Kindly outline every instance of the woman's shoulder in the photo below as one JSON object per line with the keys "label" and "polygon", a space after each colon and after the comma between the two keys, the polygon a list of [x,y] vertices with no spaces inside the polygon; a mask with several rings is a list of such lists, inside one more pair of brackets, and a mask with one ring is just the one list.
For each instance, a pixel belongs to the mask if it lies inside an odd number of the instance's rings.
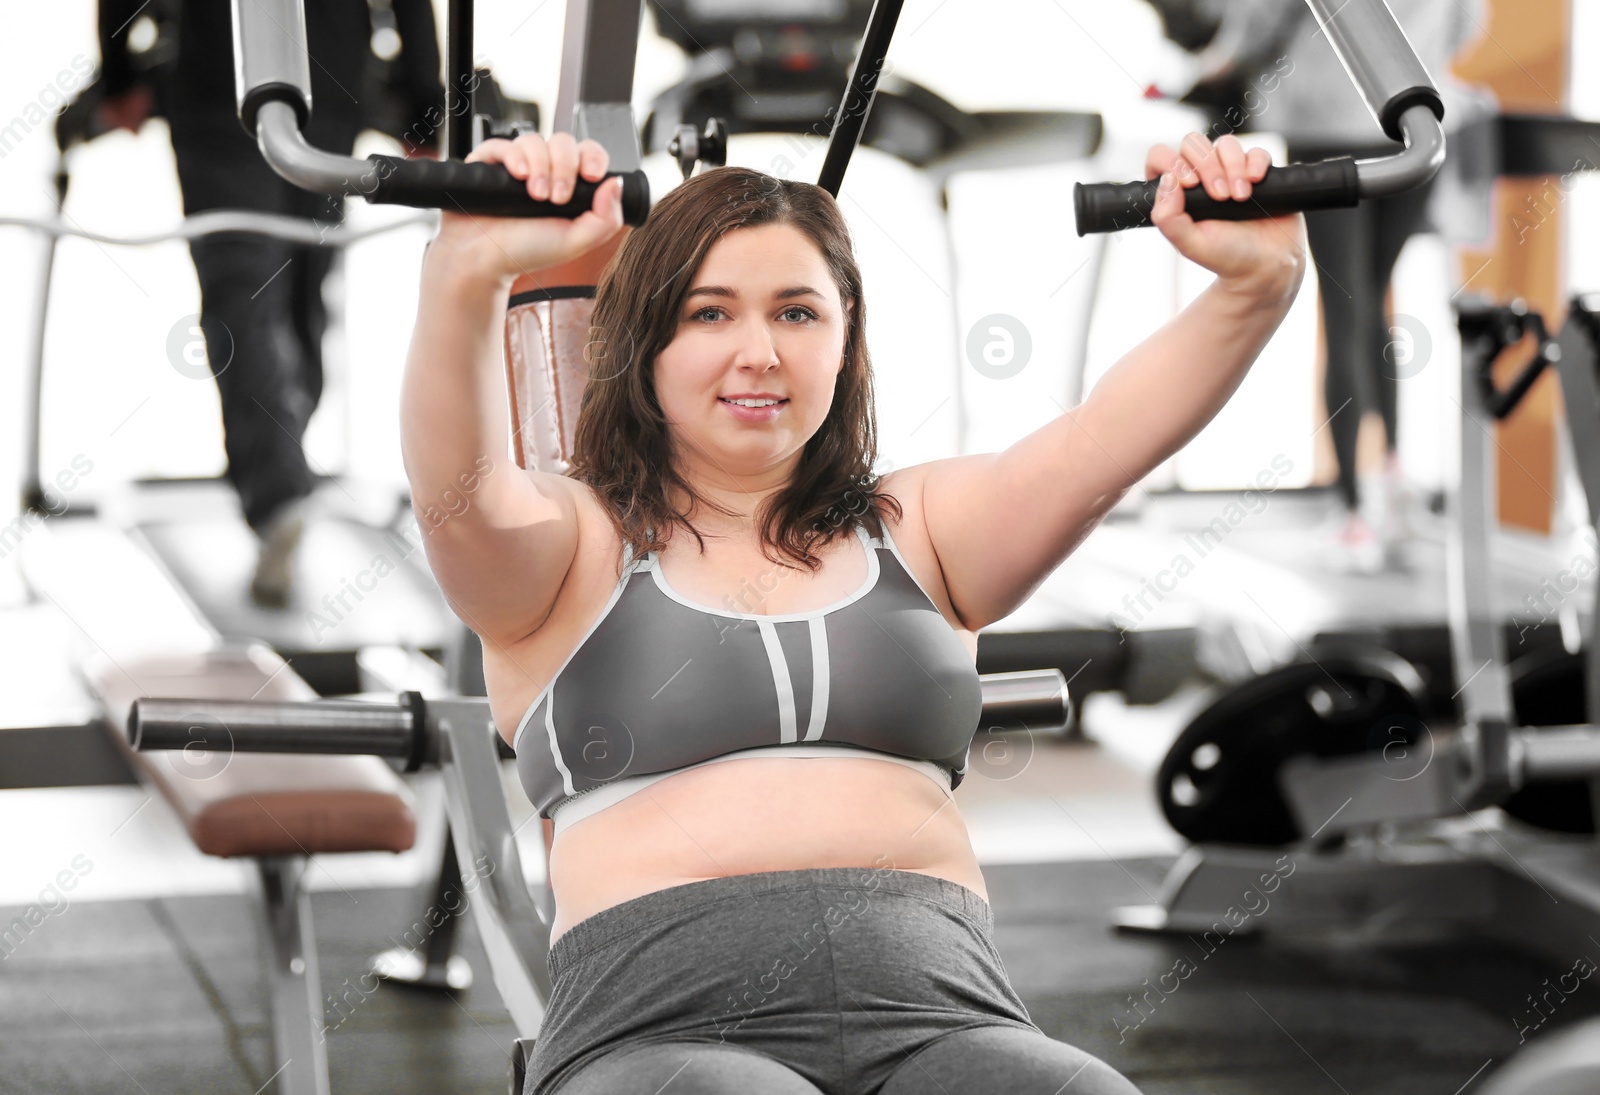
{"label": "woman's shoulder", "polygon": [[880,512],[895,551],[918,584],[957,631],[966,633],[950,599],[942,565],[926,524],[923,503],[923,490],[930,465],[918,464],[886,473],[879,479],[878,490],[895,498],[900,504],[900,515],[897,519],[893,512]]}
{"label": "woman's shoulder", "polygon": [[[900,505],[902,513],[896,524],[896,528],[906,522],[913,508],[920,510],[921,495],[928,465],[919,464],[895,469],[880,476],[874,488],[880,493],[893,497]],[[893,513],[885,514],[885,520],[893,519]]]}

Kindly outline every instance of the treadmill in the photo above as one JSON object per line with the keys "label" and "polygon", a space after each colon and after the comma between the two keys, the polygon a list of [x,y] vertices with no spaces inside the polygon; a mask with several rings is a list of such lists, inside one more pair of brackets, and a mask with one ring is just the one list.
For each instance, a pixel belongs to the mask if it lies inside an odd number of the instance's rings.
{"label": "treadmill", "polygon": [[[294,218],[250,212],[214,211],[187,218],[175,231],[128,240],[86,232],[58,216],[70,187],[66,156],[74,144],[93,135],[56,126],[55,219],[3,218],[4,223],[30,228],[43,236],[26,403],[25,460],[20,513],[0,529],[0,687],[0,789],[135,782],[125,758],[106,737],[98,703],[71,668],[86,649],[106,641],[105,634],[135,636],[175,620],[225,647],[262,643],[284,658],[319,695],[355,694],[393,681],[374,682],[361,668],[362,650],[399,648],[441,664],[459,647],[458,627],[426,565],[419,530],[405,496],[339,477],[320,477],[315,494],[330,502],[309,515],[295,561],[294,588],[287,608],[267,611],[249,600],[257,540],[242,520],[232,486],[218,479],[146,479],[107,490],[92,503],[67,502],[66,468],[47,479],[41,469],[41,425],[46,332],[55,250],[62,235],[87,236],[102,245],[145,245],[221,231],[248,231],[344,248],[377,234],[431,221],[425,213],[368,229],[321,232]],[[108,608],[91,630],[64,608],[52,581],[100,588]],[[82,560],[82,571],[65,574],[53,562],[68,557]],[[372,567],[380,555],[394,568],[373,582]],[[82,121],[82,113],[69,111],[62,117]]]}

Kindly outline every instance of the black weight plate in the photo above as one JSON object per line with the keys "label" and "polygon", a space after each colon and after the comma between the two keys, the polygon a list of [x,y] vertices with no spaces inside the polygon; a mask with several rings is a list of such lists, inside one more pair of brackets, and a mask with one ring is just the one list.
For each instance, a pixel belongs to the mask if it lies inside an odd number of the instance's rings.
{"label": "black weight plate", "polygon": [[[1585,724],[1587,720],[1584,654],[1572,654],[1560,649],[1535,652],[1516,659],[1510,666],[1512,702],[1517,724],[1529,727]],[[1590,835],[1597,832],[1591,795],[1587,781],[1571,780],[1535,784],[1521,788],[1500,805],[1509,814],[1529,824],[1554,831]]]}
{"label": "black weight plate", "polygon": [[1407,660],[1380,648],[1345,646],[1310,650],[1312,660],[1290,664],[1226,689],[1181,732],[1157,772],[1157,794],[1170,825],[1191,841],[1280,847],[1302,836],[1278,787],[1277,770],[1290,757],[1307,754],[1324,757],[1353,754],[1417,742],[1424,734],[1425,687],[1418,673]]}

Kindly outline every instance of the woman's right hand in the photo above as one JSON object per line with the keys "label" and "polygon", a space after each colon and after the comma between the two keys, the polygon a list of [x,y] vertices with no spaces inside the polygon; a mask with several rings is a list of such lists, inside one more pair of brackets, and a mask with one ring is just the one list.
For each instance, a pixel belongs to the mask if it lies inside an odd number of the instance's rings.
{"label": "woman's right hand", "polygon": [[[572,220],[558,217],[494,217],[442,210],[438,241],[450,243],[474,257],[470,260],[503,277],[515,277],[570,261],[605,242],[623,228],[621,177],[596,190],[591,208]],[[547,142],[540,134],[527,134],[512,140],[491,137],[468,154],[465,161],[501,164],[512,176],[525,181],[531,198],[561,204],[570,199],[577,176],[594,183],[605,176],[608,160],[606,149],[591,138],[577,143],[569,133],[557,132]]]}

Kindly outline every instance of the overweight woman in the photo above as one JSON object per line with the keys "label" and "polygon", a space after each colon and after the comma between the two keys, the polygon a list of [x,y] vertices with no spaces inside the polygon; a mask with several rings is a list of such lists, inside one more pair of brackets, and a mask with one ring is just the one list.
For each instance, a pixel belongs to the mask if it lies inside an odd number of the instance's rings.
{"label": "overweight woman", "polygon": [[[426,256],[402,399],[404,461],[414,500],[428,506],[471,479],[470,504],[427,532],[426,557],[455,612],[482,639],[488,699],[531,800],[552,824],[552,994],[525,1095],[769,1093],[776,1095],[905,1095],[912,1092],[1110,1095],[1138,1090],[1104,1062],[1039,1030],[1013,988],[994,945],[985,883],[952,791],[963,778],[981,707],[975,634],[1019,607],[1133,485],[1192,438],[1223,407],[1287,312],[1306,270],[1303,218],[1196,223],[1182,211],[1182,186],[1244,201],[1271,162],[1265,151],[1195,134],[1149,151],[1146,177],[1162,177],[1153,220],[1177,251],[1217,274],[1204,294],[1129,352],[1077,407],[1000,452],[939,460],[879,475],[863,283],[841,211],[824,189],[733,166],[704,172],[669,192],[621,243],[620,181],[600,188],[591,210],[572,220],[443,216]],[[521,469],[511,461],[500,345],[511,282],[608,246],[615,250],[597,283],[585,388],[568,475]],[[469,159],[500,164],[540,200],[567,201],[576,177],[598,181],[608,166],[603,147],[559,134],[485,141]]]}

